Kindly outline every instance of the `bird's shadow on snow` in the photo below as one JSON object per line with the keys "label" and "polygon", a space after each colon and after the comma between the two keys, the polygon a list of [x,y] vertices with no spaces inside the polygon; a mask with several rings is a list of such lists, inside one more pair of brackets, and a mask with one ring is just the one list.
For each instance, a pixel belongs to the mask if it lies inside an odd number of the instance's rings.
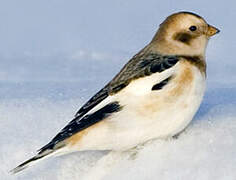
{"label": "bird's shadow on snow", "polygon": [[228,87],[222,87],[222,85],[218,85],[214,88],[208,89],[205,95],[202,103],[195,117],[195,120],[197,120],[201,119],[207,115],[210,110],[217,106],[226,106],[231,105],[236,106],[236,88]]}

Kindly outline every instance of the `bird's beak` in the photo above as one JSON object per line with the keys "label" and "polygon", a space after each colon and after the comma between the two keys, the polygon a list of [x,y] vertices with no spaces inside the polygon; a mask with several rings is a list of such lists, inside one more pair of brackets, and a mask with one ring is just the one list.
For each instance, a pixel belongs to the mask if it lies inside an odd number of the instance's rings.
{"label": "bird's beak", "polygon": [[206,33],[208,37],[209,36],[210,37],[220,32],[220,30],[213,26],[209,25],[208,24],[208,28]]}

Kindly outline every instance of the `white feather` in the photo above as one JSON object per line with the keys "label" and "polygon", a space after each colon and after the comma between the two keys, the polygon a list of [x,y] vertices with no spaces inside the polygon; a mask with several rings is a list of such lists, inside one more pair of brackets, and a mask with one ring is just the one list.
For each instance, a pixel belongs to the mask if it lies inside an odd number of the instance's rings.
{"label": "white feather", "polygon": [[122,96],[127,97],[128,94],[130,94],[133,96],[142,96],[151,92],[151,87],[152,89],[153,85],[157,84],[174,74],[174,73],[178,67],[179,62],[176,65],[160,73],[158,73],[158,72],[144,78],[140,78],[133,81],[117,95],[120,98],[122,98]]}

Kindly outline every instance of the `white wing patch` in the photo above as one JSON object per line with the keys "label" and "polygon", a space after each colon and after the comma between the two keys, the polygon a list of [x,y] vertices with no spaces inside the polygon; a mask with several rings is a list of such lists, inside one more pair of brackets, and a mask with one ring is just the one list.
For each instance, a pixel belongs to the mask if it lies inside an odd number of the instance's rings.
{"label": "white wing patch", "polygon": [[157,72],[157,73],[152,74],[152,75],[137,79],[132,81],[129,85],[119,92],[121,94],[125,96],[127,96],[130,94],[138,96],[141,96],[150,93],[152,89],[153,85],[157,84],[164,80],[173,75],[178,67],[179,62],[176,65],[171,68],[168,69],[160,73]]}
{"label": "white wing patch", "polygon": [[[93,108],[84,115],[83,118],[86,115],[91,114],[95,112],[103,107],[108,104],[114,101],[118,101],[119,103],[119,100],[124,98],[128,98],[129,95],[140,96],[150,93],[152,90],[153,85],[157,84],[169,77],[173,75],[178,67],[179,62],[176,65],[160,73],[158,72],[151,75],[131,81],[129,85],[117,93],[111,96],[111,95],[106,98]],[[123,98],[121,98],[119,97],[123,96]]]}
{"label": "white wing patch", "polygon": [[89,114],[92,114],[98,110],[102,108],[108,104],[115,101],[114,96],[109,96],[103,100],[98,104],[94,107],[81,117],[81,118]]}

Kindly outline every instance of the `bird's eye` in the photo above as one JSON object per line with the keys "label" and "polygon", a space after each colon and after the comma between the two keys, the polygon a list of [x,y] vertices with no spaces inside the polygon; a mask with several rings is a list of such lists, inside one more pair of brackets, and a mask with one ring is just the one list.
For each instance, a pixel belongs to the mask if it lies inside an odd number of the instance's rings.
{"label": "bird's eye", "polygon": [[196,26],[192,26],[188,29],[191,31],[196,31],[197,29],[197,27]]}

